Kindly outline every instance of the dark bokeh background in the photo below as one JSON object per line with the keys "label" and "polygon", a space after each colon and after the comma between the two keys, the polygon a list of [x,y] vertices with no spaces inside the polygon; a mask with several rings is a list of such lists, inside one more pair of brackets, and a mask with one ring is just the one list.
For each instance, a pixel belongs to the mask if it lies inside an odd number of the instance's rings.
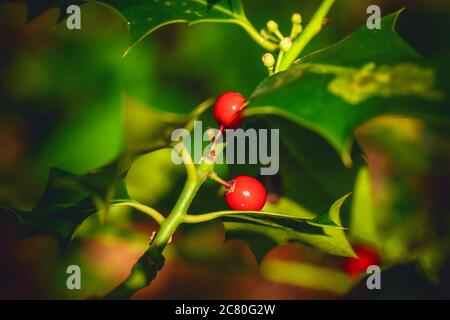
{"label": "dark bokeh background", "polygon": [[[137,137],[158,132],[161,121],[181,117],[206,98],[231,89],[248,95],[267,74],[259,59],[264,52],[237,26],[224,24],[170,25],[158,30],[146,38],[125,57],[121,56],[128,42],[125,23],[111,10],[95,4],[87,4],[82,7],[82,30],[68,31],[64,23],[54,26],[58,11],[54,8],[26,24],[26,7],[19,4],[0,4],[0,204],[29,211],[39,198],[47,179],[49,163],[79,174],[108,163]],[[127,275],[133,263],[146,248],[149,234],[158,227],[137,212],[121,209],[112,211],[105,225],[97,215],[89,219],[79,229],[68,253],[62,255],[53,239],[43,237],[20,241],[14,240],[16,221],[6,212],[0,213],[0,298],[84,298],[104,294]],[[448,228],[450,182],[450,149],[448,128],[430,127],[416,120],[384,118],[363,126],[356,135],[367,154],[379,206],[386,212],[409,214],[425,210],[437,215],[436,232],[448,240]],[[338,293],[271,281],[258,272],[258,267],[249,249],[241,243],[233,241],[223,244],[223,229],[217,222],[199,226],[183,226],[167,251],[167,264],[152,286],[139,292],[134,298],[230,298],[291,299],[344,297]],[[331,22],[305,51],[311,52],[340,40],[365,22],[367,5],[379,4],[384,15],[406,7],[398,23],[398,31],[405,40],[436,65],[448,67],[449,52],[450,6],[447,0],[425,1],[340,0],[328,16]],[[345,296],[355,298],[450,298],[450,265],[443,254],[438,281],[414,264],[405,262],[383,273],[383,290],[373,294],[359,286]],[[163,151],[138,158],[127,178],[128,191],[136,198],[165,212],[169,210],[182,183],[183,171],[172,166]],[[276,19],[285,33],[289,33],[291,13],[300,11],[307,22],[317,5],[317,1],[265,1],[243,0],[248,18],[260,29],[268,19]],[[301,261],[341,269],[342,259],[325,255],[298,244],[288,244],[275,249],[264,260]],[[65,266],[77,263],[83,269],[82,291],[68,291],[65,286]],[[214,210],[221,198],[212,186],[201,195],[196,208]]]}

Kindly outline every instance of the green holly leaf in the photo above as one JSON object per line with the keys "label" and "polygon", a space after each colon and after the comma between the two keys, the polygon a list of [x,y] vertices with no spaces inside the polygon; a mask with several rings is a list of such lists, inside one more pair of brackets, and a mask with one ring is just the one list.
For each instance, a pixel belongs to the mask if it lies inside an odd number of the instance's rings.
{"label": "green holly leaf", "polygon": [[367,167],[365,167],[360,169],[355,185],[349,225],[351,237],[355,239],[356,241],[370,244],[375,247],[379,246],[380,239],[377,230],[375,209],[373,205],[371,180],[369,171]]}
{"label": "green holly leaf", "polygon": [[326,216],[324,217],[319,216],[312,221],[312,224],[320,224],[324,225],[324,231],[326,236],[322,237],[314,236],[310,236],[307,243],[312,245],[334,255],[345,256],[356,256],[348,240],[345,232],[342,228],[338,228],[331,226],[326,226],[327,223],[331,222],[338,226],[342,225],[340,217],[341,208],[346,199],[351,195],[349,193],[335,201],[329,210]]}
{"label": "green holly leaf", "polygon": [[300,218],[292,213],[290,215],[266,212],[257,212],[253,213],[245,212],[237,212],[234,214],[225,214],[220,218],[223,221],[226,234],[226,240],[230,240],[237,239],[242,240],[250,247],[256,258],[260,262],[269,251],[275,247],[284,243],[293,242],[300,242],[334,255],[345,256],[354,256],[353,250],[347,239],[343,228],[339,227],[341,223],[339,215],[340,211],[342,205],[349,195],[345,195],[336,201],[325,214],[319,215],[312,219]]}
{"label": "green holly leaf", "polygon": [[85,2],[93,2],[105,5],[114,9],[126,21],[130,35],[130,41],[129,46],[124,55],[128,53],[134,45],[140,41],[146,36],[159,28],[169,24],[178,23],[199,23],[204,22],[231,23],[239,25],[249,32],[250,35],[258,42],[271,50],[276,49],[276,45],[263,39],[248,21],[245,15],[241,0],[185,0],[181,1],[175,0],[129,0],[125,1],[119,0],[77,0],[73,1],[65,0],[45,0],[41,1],[25,0],[21,0],[27,4],[29,20],[41,15],[45,10],[55,7],[60,9],[59,22],[66,16],[66,8],[72,4],[80,5]]}
{"label": "green holly leaf", "polygon": [[398,114],[416,116],[430,119],[439,117],[449,119],[450,109],[446,108],[442,100],[443,94],[436,85],[436,71],[425,66],[417,53],[395,33],[394,27],[400,11],[382,18],[380,30],[370,30],[364,26],[338,43],[300,59],[288,69],[264,80],[253,93],[252,98],[253,102],[246,112],[248,116],[266,114],[274,114],[282,116],[321,135],[336,149],[346,164],[350,164],[351,160],[350,153],[353,133],[356,128],[370,119],[386,114]]}
{"label": "green holly leaf", "polygon": [[129,28],[130,36],[130,44],[128,51],[137,43],[149,34],[163,26],[174,23],[198,23],[203,22],[238,23],[246,20],[243,8],[240,0],[184,0],[180,1],[176,0],[130,0],[126,1],[118,0],[100,0],[96,2],[108,5],[118,11],[125,20]]}
{"label": "green holly leaf", "polygon": [[8,209],[13,212],[19,221],[18,238],[26,238],[36,236],[48,235],[54,237],[63,249],[68,245],[77,227],[87,218],[98,211],[105,208],[105,202],[113,201],[112,193],[120,198],[124,197],[123,190],[117,187],[119,180],[123,178],[123,174],[118,174],[118,161],[99,170],[83,175],[73,174],[55,167],[51,167],[46,187],[39,202],[31,212]]}
{"label": "green holly leaf", "polygon": [[[125,178],[131,167],[131,163],[142,153],[136,152],[126,154],[116,159],[109,164],[103,167],[84,174],[75,174],[56,167],[50,168],[49,176],[46,187],[37,205],[29,212],[22,211],[0,206],[2,208],[12,213],[17,217],[19,223],[17,238],[22,239],[46,235],[54,237],[58,242],[63,250],[69,245],[78,226],[96,212],[106,214],[110,206],[116,203],[132,199],[127,190]],[[160,150],[164,152],[171,149],[164,149],[157,144],[150,149],[145,149],[146,154]]]}

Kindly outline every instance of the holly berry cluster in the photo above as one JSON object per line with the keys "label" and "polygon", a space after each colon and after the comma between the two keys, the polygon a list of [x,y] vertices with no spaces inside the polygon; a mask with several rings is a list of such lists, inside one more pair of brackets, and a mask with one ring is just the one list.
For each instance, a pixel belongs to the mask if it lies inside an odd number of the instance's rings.
{"label": "holly berry cluster", "polygon": [[[260,181],[250,176],[238,176],[228,182],[224,181],[215,175],[213,179],[225,186],[226,190],[225,195],[226,202],[230,209],[234,210],[251,211],[259,211],[264,207],[267,197],[267,193],[264,187]],[[237,128],[243,120],[242,113],[246,105],[246,100],[239,92],[225,92],[217,98],[213,109],[214,116],[219,126],[219,132],[219,136],[225,128]]]}

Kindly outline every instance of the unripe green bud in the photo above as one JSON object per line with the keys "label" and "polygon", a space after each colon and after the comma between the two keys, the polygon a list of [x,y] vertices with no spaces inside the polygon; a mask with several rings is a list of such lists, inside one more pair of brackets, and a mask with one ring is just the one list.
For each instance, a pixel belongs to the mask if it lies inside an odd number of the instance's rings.
{"label": "unripe green bud", "polygon": [[265,53],[262,57],[263,64],[268,68],[272,68],[275,64],[275,60],[272,54],[268,53]]}
{"label": "unripe green bud", "polygon": [[275,21],[271,20],[270,19],[267,23],[267,28],[270,32],[274,33],[274,32],[278,31],[278,25]]}
{"label": "unripe green bud", "polygon": [[294,13],[291,18],[292,23],[295,24],[301,24],[302,22],[302,18],[301,14],[297,13]]}
{"label": "unripe green bud", "polygon": [[290,50],[292,44],[292,40],[288,37],[286,37],[282,39],[279,45],[281,50],[285,52],[289,51],[289,48]]}

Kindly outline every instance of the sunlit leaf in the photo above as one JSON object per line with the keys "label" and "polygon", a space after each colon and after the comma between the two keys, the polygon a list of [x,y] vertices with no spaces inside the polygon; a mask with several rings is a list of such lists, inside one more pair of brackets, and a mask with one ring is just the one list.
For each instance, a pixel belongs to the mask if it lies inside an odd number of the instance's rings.
{"label": "sunlit leaf", "polygon": [[223,22],[234,23],[245,18],[242,6],[240,0],[184,0],[180,1],[176,0],[130,0],[126,1],[118,0],[99,0],[98,3],[106,4],[118,11],[125,20],[128,26],[130,33],[130,48],[146,36],[157,29],[167,24],[176,23]]}
{"label": "sunlit leaf", "polygon": [[224,223],[227,240],[236,239],[242,240],[249,245],[258,261],[262,260],[268,251],[281,244],[291,242],[301,242],[324,251],[331,254],[343,256],[353,256],[354,253],[346,238],[344,230],[338,227],[341,224],[339,216],[340,209],[348,194],[335,202],[324,216],[320,216],[315,219],[307,219],[297,218],[295,214],[287,215],[282,215],[274,213],[261,212],[250,215],[237,212],[232,215],[225,215],[221,218]]}
{"label": "sunlit leaf", "polygon": [[[449,118],[450,109],[446,108],[444,103],[436,103],[436,99],[444,97],[435,83],[436,78],[432,69],[420,65],[424,63],[414,50],[397,35],[394,29],[399,12],[383,17],[380,30],[370,30],[364,26],[338,43],[305,57],[298,61],[288,69],[264,80],[253,93],[253,102],[247,111],[248,115],[275,114],[285,117],[320,134],[334,147],[346,163],[350,163],[350,152],[353,131],[362,124],[371,119],[386,114],[402,114],[422,117],[426,119]],[[371,72],[367,67],[373,68]]]}
{"label": "sunlit leaf", "polygon": [[376,223],[375,210],[373,206],[373,197],[371,181],[368,168],[366,167],[360,169],[356,182],[353,197],[350,219],[350,223],[349,227],[351,236],[356,240],[377,246],[379,240]]}

